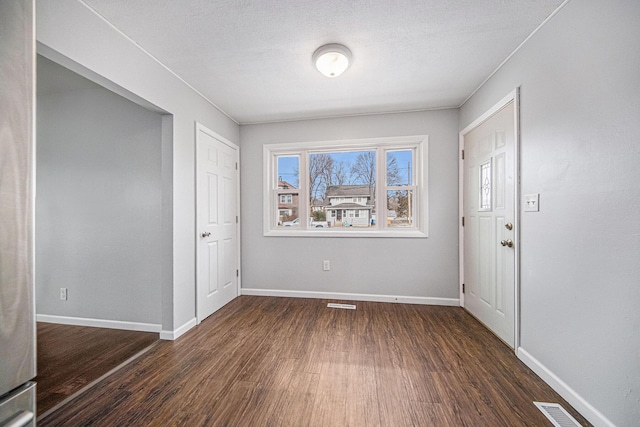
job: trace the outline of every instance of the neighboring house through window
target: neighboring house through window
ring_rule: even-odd
[[[278,215],[277,222],[280,226],[285,222],[292,221],[298,217],[298,191],[295,185],[283,180],[282,176],[278,176],[277,189],[279,197],[279,202],[277,208]]]
[[[371,222],[373,216],[374,204],[372,190],[368,185],[336,185],[334,186],[328,186],[326,190],[326,196],[324,210],[328,213],[327,217],[332,227],[371,227],[376,225]],[[365,212],[365,216],[360,218],[360,212]],[[350,221],[345,221],[345,218],[354,218]]]

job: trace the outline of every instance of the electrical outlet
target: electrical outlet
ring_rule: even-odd
[[[330,271],[330,261],[328,260],[324,260],[323,263],[323,271]]]
[[[60,300],[62,300],[66,301],[67,299],[67,288],[60,288]]]

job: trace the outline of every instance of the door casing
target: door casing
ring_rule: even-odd
[[[514,189],[514,247],[515,253],[514,262],[514,350],[517,354],[520,341],[520,225],[520,156],[519,152],[520,138],[519,115],[519,87],[516,88],[462,130],[459,134],[459,256],[459,274],[460,280],[459,284],[460,306],[465,307],[463,287],[465,282],[464,273],[465,262],[464,255],[464,227],[461,222],[464,215],[464,162],[462,158],[462,153],[464,149],[464,137],[491,117],[512,101],[514,105],[514,169],[515,182]]]

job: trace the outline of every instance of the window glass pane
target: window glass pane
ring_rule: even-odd
[[[299,156],[277,156],[277,189],[286,189],[299,188]]]
[[[277,212],[276,225],[279,227],[292,227],[299,226],[298,216],[299,218],[299,205],[298,194],[277,194],[276,199]]]
[[[491,168],[492,164],[490,159],[490,161],[480,165],[479,170],[480,177],[479,178],[479,211],[490,211],[492,207],[491,199],[492,191],[492,172]]]
[[[309,154],[309,196],[310,216],[315,221],[323,221],[328,227],[321,228],[349,227],[355,229],[365,229],[370,227],[374,224],[373,219],[375,215],[376,157],[376,150],[363,150],[361,151],[346,151],[313,153]]]
[[[413,175],[414,171],[413,164],[413,150],[407,149],[409,150],[387,151],[386,156],[386,186],[398,186],[413,185]]]
[[[297,220],[299,216],[299,196],[298,192],[280,192],[277,190],[297,190],[299,187],[299,156],[295,155],[285,155],[281,156],[277,156],[277,177],[276,210],[277,214],[276,223],[277,227],[291,227],[300,226]]]
[[[387,227],[412,227],[414,224],[414,219],[415,203],[413,190],[389,190],[387,193]]]

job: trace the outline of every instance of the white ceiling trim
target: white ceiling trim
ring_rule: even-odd
[[[77,0],[85,7],[108,25],[119,34],[135,45],[142,52],[156,62],[179,80],[196,93],[221,113],[238,125],[241,125],[238,121],[226,112],[201,92],[186,81],[177,74],[157,58],[123,32],[102,15],[83,0]]]
[[[394,110],[379,112],[369,112],[357,113],[343,114],[298,118],[284,119],[276,120],[256,121],[240,122],[239,125],[254,125],[261,124],[282,123],[315,120],[333,119],[338,118],[355,117],[372,116],[394,114],[411,113],[415,113],[429,111],[436,111],[454,109],[458,109],[460,106],[445,106],[443,107],[438,107],[417,109],[399,110]]]

